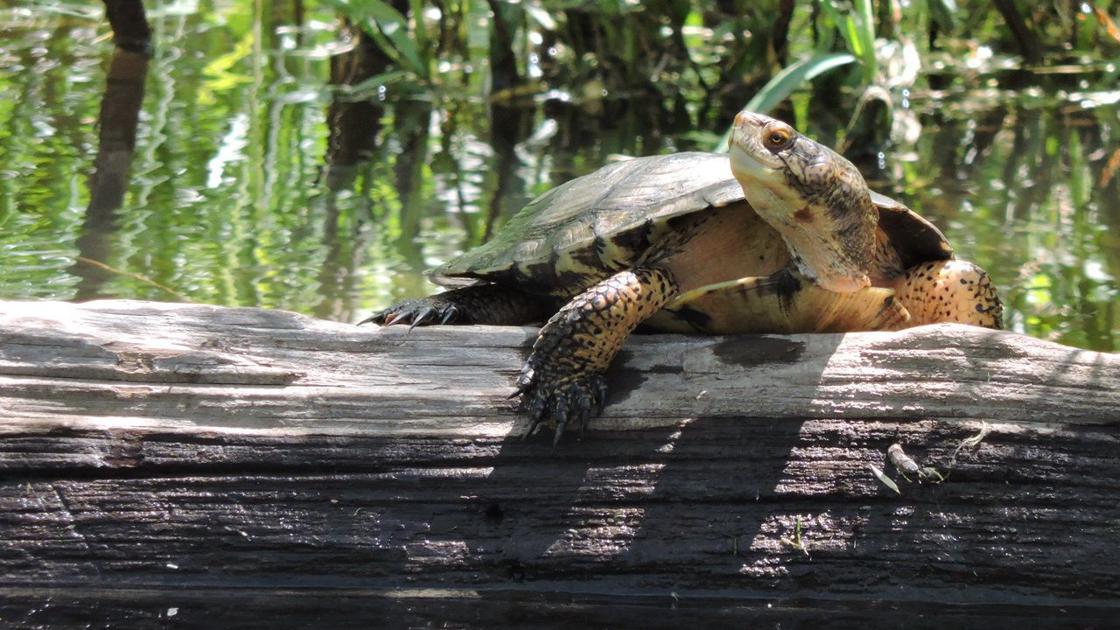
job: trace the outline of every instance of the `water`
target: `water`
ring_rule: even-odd
[[[560,182],[595,169],[615,154],[637,155],[710,147],[728,120],[699,134],[692,123],[696,106],[638,100],[625,94],[600,100],[596,91],[513,98],[509,106],[489,106],[479,76],[447,82],[438,93],[396,84],[364,101],[343,98],[330,88],[334,26],[321,22],[294,30],[286,16],[227,7],[220,11],[177,2],[150,16],[158,45],[151,61],[114,53],[100,17],[7,8],[0,18],[0,298],[84,300],[99,297],[175,300],[281,308],[352,322],[392,301],[436,291],[421,272],[483,241],[526,201]],[[1120,115],[1115,94],[1096,92],[1075,78],[1015,92],[984,89],[916,90],[910,97],[912,143],[901,142],[883,158],[878,188],[901,199],[942,227],[961,255],[991,271],[1007,304],[1007,327],[1082,348],[1120,349],[1117,315],[1120,269]],[[801,98],[798,124],[808,133],[831,139],[833,126]],[[352,69],[336,60],[334,81],[353,78]]]

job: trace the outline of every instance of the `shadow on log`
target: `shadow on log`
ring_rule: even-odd
[[[612,402],[581,442],[522,438],[527,423],[504,400],[535,331],[521,328],[475,327],[378,331],[276,311],[117,301],[84,304],[0,302],[0,566],[0,618],[65,627],[103,618],[119,623],[178,615],[183,623],[246,622],[244,600],[297,621],[325,620],[338,627],[450,622],[461,625],[596,623],[614,626],[673,627],[685,622],[788,621],[795,627],[847,627],[856,619],[909,627],[943,627],[946,621],[1050,619],[1073,628],[1114,619],[1120,596],[1119,506],[1120,476],[1120,356],[1078,350],[1009,333],[946,324],[894,333],[728,337],[638,336],[612,375]],[[907,483],[885,460],[892,442],[946,477],[943,483]],[[899,495],[879,481],[871,465],[897,480]]]

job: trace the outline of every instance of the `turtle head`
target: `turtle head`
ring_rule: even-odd
[[[878,216],[865,180],[853,164],[830,149],[800,134],[788,124],[769,117],[743,110],[736,117],[730,140],[730,160],[733,173],[742,186],[747,200],[761,217],[777,230],[788,246],[799,271],[825,289],[848,293],[868,286],[875,248]]]

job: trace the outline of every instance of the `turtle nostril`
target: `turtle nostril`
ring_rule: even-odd
[[[752,112],[746,110],[742,110],[736,116],[734,122],[734,126],[739,128],[756,125],[759,123],[757,115]]]

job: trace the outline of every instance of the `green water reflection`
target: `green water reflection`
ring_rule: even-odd
[[[616,153],[635,155],[709,147],[721,126],[696,134],[688,104],[618,99],[531,98],[509,107],[487,105],[479,76],[464,76],[453,98],[405,97],[390,91],[366,100],[341,98],[329,85],[354,78],[346,57],[329,58],[338,34],[327,24],[292,30],[284,16],[230,9],[218,21],[212,13],[170,10],[151,16],[157,47],[151,61],[113,57],[106,26],[95,18],[7,10],[0,28],[0,261],[0,297],[11,299],[114,297],[276,307],[351,322],[392,301],[434,291],[421,271],[483,241],[529,198],[573,176],[594,170]],[[1029,334],[1085,348],[1117,350],[1120,268],[1120,112],[1115,94],[1092,94],[1077,82],[1018,92],[918,92],[910,96],[916,141],[892,151],[878,187],[897,196],[941,226],[962,255],[992,272],[1008,304],[1007,326]],[[797,125],[827,139],[834,123],[800,102]],[[124,105],[143,87],[139,120],[130,120]]]

